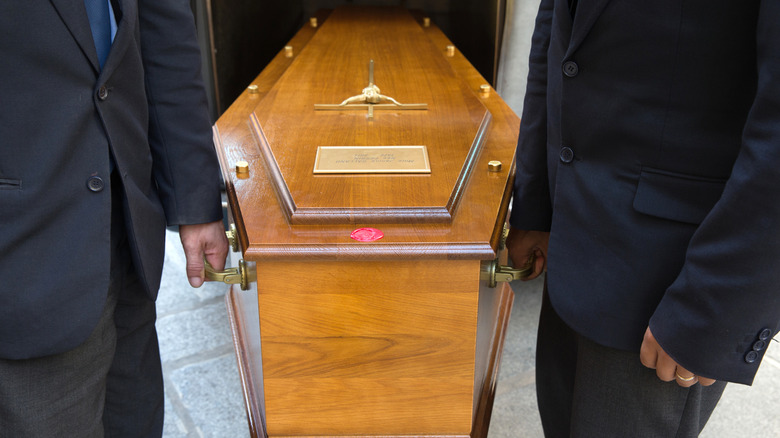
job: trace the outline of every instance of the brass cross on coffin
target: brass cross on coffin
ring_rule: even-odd
[[[395,99],[381,94],[379,89],[374,83],[374,60],[369,60],[369,83],[367,87],[363,89],[361,94],[347,98],[339,104],[314,104],[315,110],[349,110],[359,108],[367,108],[368,112],[367,119],[373,119],[373,115],[374,109],[421,110],[427,110],[427,104],[423,103],[407,104],[402,104]]]

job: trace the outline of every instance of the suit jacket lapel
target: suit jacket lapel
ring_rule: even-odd
[[[579,0],[572,28],[571,38],[566,55],[568,59],[577,49],[584,39],[610,0]],[[564,0],[558,3],[566,3]]]
[[[78,44],[96,71],[100,70],[99,62],[94,43],[89,22],[84,5],[82,1],[66,0],[50,0]]]
[[[114,38],[111,49],[103,69],[103,73],[110,74],[117,66],[130,43],[134,38],[136,10],[138,5],[136,0],[112,1],[115,9],[115,14],[117,21],[117,31]]]

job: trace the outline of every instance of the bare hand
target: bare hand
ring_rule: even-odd
[[[656,371],[657,376],[662,380],[666,382],[676,381],[679,386],[684,387],[690,387],[697,383],[697,382],[704,386],[711,386],[716,380],[695,375],[677,363],[663,350],[654,337],[648,326],[640,350],[640,359],[643,365]]]
[[[546,258],[550,232],[519,230],[511,227],[506,243],[510,258],[515,266],[522,266],[530,260],[531,256],[535,257],[533,273],[522,280],[531,280],[536,278],[544,272],[546,265]]]
[[[179,226],[179,232],[186,259],[186,268],[187,276],[192,287],[200,287],[205,279],[205,271],[204,258],[217,270],[223,270],[228,251],[228,244],[222,220],[205,224],[183,225]]]

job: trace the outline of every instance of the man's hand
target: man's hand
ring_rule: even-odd
[[[515,267],[525,265],[533,254],[535,257],[533,273],[522,280],[532,280],[540,275],[544,272],[546,264],[546,258],[550,232],[519,230],[511,227],[506,242],[509,255]]]
[[[704,386],[712,385],[716,380],[695,375],[677,363],[663,350],[654,337],[648,326],[640,350],[640,359],[643,365],[656,371],[657,376],[662,380],[666,382],[676,381],[679,386],[686,387],[694,386],[697,382]]]
[[[204,257],[216,270],[223,270],[228,251],[228,244],[222,220],[204,224],[180,225],[179,232],[186,259],[186,271],[191,286],[197,288],[203,284],[205,277]]]

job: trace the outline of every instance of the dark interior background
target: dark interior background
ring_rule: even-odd
[[[190,0],[195,14],[203,60],[203,70],[209,97],[212,120],[215,121],[293,36],[319,9],[330,9],[347,4],[366,5],[400,6],[423,11],[449,38],[490,83],[495,85],[495,79],[507,0]]]

